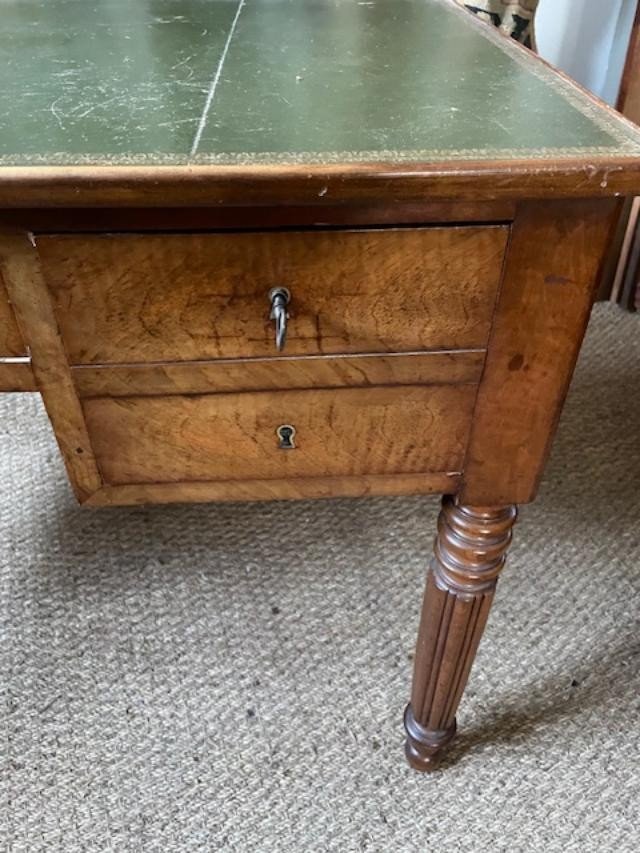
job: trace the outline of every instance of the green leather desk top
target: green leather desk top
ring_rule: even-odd
[[[0,59],[0,165],[240,164],[483,161],[511,159],[611,158],[640,155],[640,134],[497,33],[449,0],[1,0]]]

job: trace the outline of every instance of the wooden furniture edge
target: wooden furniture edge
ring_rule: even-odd
[[[54,430],[76,496],[81,500],[96,491],[102,483],[86,428],[80,402],[74,386],[64,348],[57,325],[50,297],[40,267],[38,257],[31,234],[0,234],[0,268],[22,335],[30,347],[33,374]]]
[[[461,503],[478,506],[500,506],[528,503],[534,499],[548,457],[590,315],[608,240],[615,225],[618,201],[572,200],[522,204],[517,214],[506,255],[504,271],[473,419],[460,496]]]
[[[517,204],[511,199],[488,201],[439,201],[423,198],[409,202],[395,201],[392,206],[378,199],[361,202],[276,206],[272,205],[223,207],[189,206],[128,207],[0,208],[0,228],[28,231],[35,233],[96,232],[140,232],[212,230],[221,232],[254,230],[277,231],[285,228],[298,231],[316,228],[357,228],[366,229],[477,224],[503,224],[513,221]]]
[[[458,489],[462,477],[458,472],[444,473],[308,478],[294,478],[286,480],[261,480],[186,482],[120,485],[106,485],[90,495],[84,497],[81,502],[84,507],[99,507],[121,505],[141,505],[153,503],[242,502],[265,500],[282,500],[348,497],[418,495],[437,493],[454,494]]]
[[[337,204],[379,201],[382,196],[392,196],[395,204],[425,201],[485,201],[569,197],[605,197],[640,193],[640,156],[614,156],[569,159],[526,159],[429,163],[385,163],[221,166],[217,165],[145,166],[8,166],[0,167],[0,208],[41,207],[169,207],[210,206],[311,205],[320,209]]]
[[[478,384],[483,369],[486,349],[411,353],[385,353],[327,356],[302,356],[181,362],[86,365],[74,366],[70,369],[79,398],[149,396],[175,394],[217,394],[280,390],[335,388],[394,385],[435,385]]]

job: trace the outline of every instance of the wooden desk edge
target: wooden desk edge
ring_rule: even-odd
[[[112,485],[106,484],[81,502],[84,507],[96,507],[169,503],[242,502],[309,499],[348,498],[382,496],[397,496],[457,493],[462,477],[458,472],[437,472],[420,474],[343,476],[335,477],[292,478],[285,480],[200,481]]]
[[[392,198],[394,203],[425,201],[481,201],[565,198],[591,198],[640,194],[640,157],[467,161],[440,163],[394,163],[266,165],[230,165],[14,166],[0,167],[0,208],[46,207],[149,207],[311,205],[320,208],[337,204],[360,203]]]

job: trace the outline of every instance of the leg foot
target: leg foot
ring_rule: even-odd
[[[427,771],[435,768],[446,744],[453,738],[456,728],[455,716],[485,626],[499,574],[503,567],[517,513],[515,507],[485,508],[458,506],[453,498],[446,497],[440,514],[434,554],[428,574],[416,653],[411,703],[405,714],[405,726],[407,733],[406,754],[411,766],[418,770]]]
[[[444,747],[454,738],[456,731],[456,724],[455,719],[450,729],[439,731],[428,730],[415,721],[410,703],[405,710],[404,723],[407,736],[405,743],[405,755],[412,768],[421,772],[429,772],[437,769]]]

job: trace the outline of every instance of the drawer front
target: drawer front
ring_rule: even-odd
[[[98,398],[84,400],[83,406],[92,446],[106,484],[146,483],[371,475],[461,471],[477,386],[457,386],[412,386],[307,390],[189,396]],[[293,427],[295,434],[284,430],[280,427]]]
[[[202,362],[124,365],[114,366],[79,366],[72,369],[74,384],[80,397],[120,397],[226,393],[255,391],[374,386],[477,384],[481,377],[485,360],[485,351],[470,351],[437,352],[403,355],[395,354],[238,360],[222,360]]]
[[[68,356],[73,364],[127,363],[373,352],[404,352],[486,346],[508,233],[507,226],[442,228],[185,235],[47,235],[38,237],[38,247]],[[283,353],[277,351],[268,295],[273,287],[286,287],[291,293],[287,339]]]

